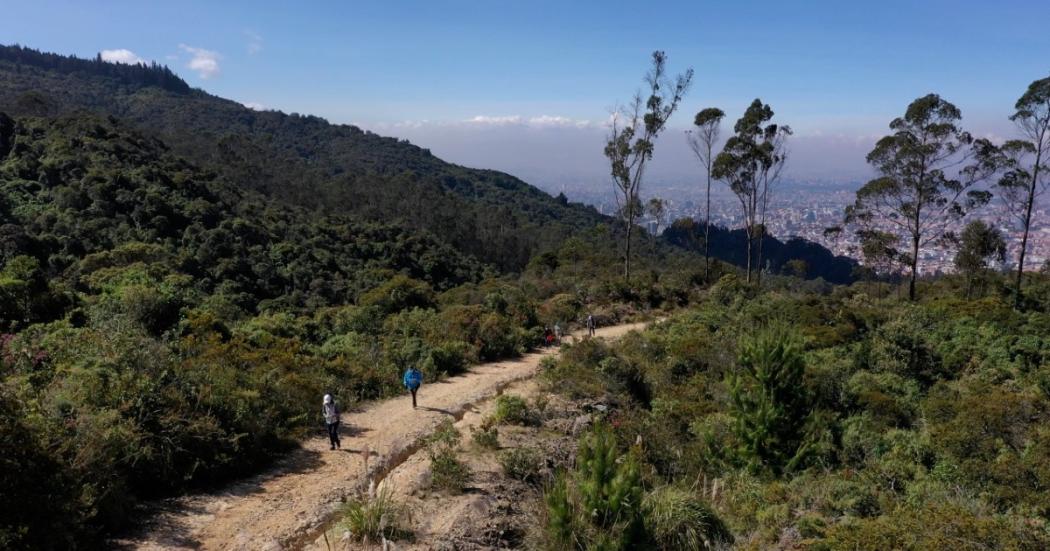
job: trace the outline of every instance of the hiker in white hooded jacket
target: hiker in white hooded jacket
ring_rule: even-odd
[[[340,413],[338,407],[333,398],[330,394],[325,394],[323,400],[322,412],[327,429],[330,441],[330,449],[334,450],[341,447],[339,436]]]

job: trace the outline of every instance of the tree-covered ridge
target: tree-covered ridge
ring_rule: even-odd
[[[249,313],[265,309],[313,308],[351,303],[361,294],[397,273],[429,283],[438,290],[480,279],[484,265],[425,234],[373,223],[356,223],[336,216],[321,216],[278,203],[224,182],[220,176],[200,170],[170,153],[162,143],[94,117],[13,120],[0,114],[0,257],[3,264],[23,255],[35,260],[39,278],[80,291],[105,289],[113,270],[135,264],[146,265],[146,273],[159,272],[172,295],[168,306],[176,315],[179,308],[218,294],[234,308]],[[21,314],[26,323],[60,315],[40,304]]]
[[[12,62],[18,70],[29,67],[53,71],[63,74],[79,74],[103,77],[127,86],[137,87],[154,86],[176,93],[187,93],[191,90],[188,84],[167,67],[153,62],[149,64],[141,63],[132,64],[104,62],[99,54],[94,60],[87,60],[73,56],[64,56],[15,45],[13,46],[0,46],[0,61]]]
[[[83,109],[120,118],[170,145],[173,150],[199,165],[213,169],[237,185],[304,206],[318,207],[375,221],[394,222],[410,228],[428,230],[464,252],[505,269],[520,270],[533,253],[558,243],[579,229],[589,228],[605,219],[592,208],[557,199],[509,175],[494,171],[469,169],[444,162],[425,149],[346,125],[334,125],[318,117],[248,109],[241,104],[199,91],[177,92],[154,86],[131,85],[92,71],[93,61],[55,57],[82,70],[55,70],[58,61],[44,54],[31,55],[13,47],[0,47],[0,109],[16,115],[54,116]],[[19,62],[12,61],[13,51],[20,52]]]
[[[821,278],[830,283],[846,284],[854,282],[859,265],[856,261],[848,257],[837,255],[819,243],[796,237],[782,241],[768,234],[761,237],[764,263],[759,269],[776,274],[785,274],[810,279]],[[708,251],[712,257],[739,266],[746,266],[746,232],[742,229],[731,230],[727,228],[712,225],[709,230]],[[702,251],[705,244],[703,223],[687,219],[676,220],[661,236],[670,243],[688,250]]]

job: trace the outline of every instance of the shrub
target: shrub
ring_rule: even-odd
[[[491,418],[487,418],[479,427],[472,427],[471,432],[472,441],[479,447],[489,449],[499,449],[498,432],[496,425],[492,422]]]
[[[404,526],[405,518],[405,508],[395,500],[389,486],[383,486],[375,497],[350,500],[342,509],[342,524],[355,541],[378,541],[383,538],[394,539],[403,539],[410,534]]]
[[[447,419],[440,424],[432,435],[428,437],[425,443],[431,463],[431,484],[433,488],[454,493],[462,492],[471,479],[472,474],[468,467],[457,458],[461,433],[456,429],[451,421]]]
[[[737,436],[742,442],[741,457],[753,471],[768,469],[777,474],[800,467],[808,452],[805,429],[810,416],[810,405],[804,384],[804,361],[801,336],[783,326],[778,325],[760,331],[755,335],[743,341],[738,361],[740,369],[728,378],[728,382]]]
[[[704,550],[721,547],[734,541],[730,531],[714,512],[700,497],[689,491],[673,486],[664,486],[648,493],[643,500],[643,506],[646,529],[661,549],[688,550]]]
[[[944,549],[1046,549],[1050,541],[1043,529],[1025,522],[1013,521],[1004,516],[981,514],[952,504],[940,504],[920,509],[902,508],[891,514],[870,519],[856,519],[836,524],[829,528],[827,539],[817,545],[817,549],[847,549],[859,551],[893,549],[909,550]]]
[[[454,493],[461,493],[472,478],[473,474],[467,466],[457,458],[455,449],[443,449],[430,453],[431,465],[431,486],[436,489]]]
[[[519,396],[511,395],[500,395],[496,401],[496,408],[492,418],[496,424],[515,424],[525,426],[532,424],[534,421],[533,416],[525,400]]]
[[[570,475],[559,477],[545,495],[547,508],[546,537],[551,548],[604,549],[615,550],[635,548],[645,542],[640,504],[643,493],[640,469],[640,450],[634,447],[627,455],[621,455],[616,447],[615,437],[608,427],[599,426],[580,441],[576,471]]]
[[[500,454],[499,461],[505,475],[511,478],[525,482],[535,482],[539,480],[541,469],[542,457],[539,451],[531,448],[516,448],[506,451]]]

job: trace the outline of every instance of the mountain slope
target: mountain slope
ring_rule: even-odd
[[[398,272],[441,289],[480,279],[485,266],[428,235],[387,225],[355,222],[336,216],[319,216],[242,189],[171,154],[163,144],[103,119],[90,116],[12,119],[0,113],[0,266],[20,257],[36,260],[41,278],[77,289],[103,290],[113,284],[114,268],[145,263],[145,273],[118,276],[150,279],[155,267],[168,274],[160,286],[168,293],[166,313],[176,317],[181,305],[218,292],[238,308],[250,312],[269,306],[295,308],[345,304]],[[26,323],[48,319],[52,309],[47,304],[24,308],[21,316]]]
[[[174,151],[200,165],[214,169],[238,185],[303,206],[327,209],[368,219],[394,222],[415,229],[427,229],[465,252],[510,271],[522,268],[534,252],[548,248],[580,229],[591,227],[605,219],[592,208],[565,202],[504,173],[460,167],[440,160],[427,150],[393,138],[385,138],[350,125],[333,125],[318,117],[253,110],[188,86],[165,67],[128,66],[41,53],[16,46],[0,46],[0,110],[15,115],[53,116],[84,110],[116,117],[168,143]]]

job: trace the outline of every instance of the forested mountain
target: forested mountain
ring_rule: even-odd
[[[388,396],[399,390],[399,375],[409,365],[420,367],[430,381],[461,372],[471,363],[518,355],[538,342],[542,323],[568,322],[592,311],[610,322],[639,308],[672,307],[688,302],[697,257],[665,245],[645,256],[648,275],[631,286],[620,282],[615,243],[602,224],[564,241],[555,253],[539,254],[520,278],[506,276],[426,232],[307,210],[241,187],[178,156],[162,142],[113,119],[82,112],[69,116],[0,118],[0,450],[0,549],[92,549],[133,520],[135,502],[226,480],[262,466],[316,426],[316,398],[330,392],[346,404]],[[670,267],[683,271],[680,276],[662,273]]]
[[[349,125],[333,125],[318,117],[255,110],[190,87],[165,67],[115,64],[39,52],[17,46],[0,46],[0,110],[15,116],[54,116],[85,110],[117,118],[169,145],[176,153],[201,166],[212,169],[235,184],[302,206],[321,208],[367,220],[388,222],[431,232],[466,253],[504,269],[519,270],[533,253],[559,242],[577,230],[594,226],[603,219],[594,209],[555,198],[505,173],[461,167],[442,161],[427,150],[393,138],[382,137]]]
[[[94,116],[12,119],[0,112],[0,263],[10,267],[16,258],[32,259],[34,274],[17,279],[81,290],[97,286],[96,291],[115,284],[115,279],[138,278],[151,289],[158,327],[165,328],[192,297],[219,296],[231,306],[250,313],[262,308],[310,308],[351,303],[361,293],[398,273],[427,282],[439,290],[481,278],[484,265],[426,234],[375,223],[357,223],[338,216],[319,217],[300,208],[273,202],[256,192],[244,190],[171,154],[161,142]],[[59,317],[53,293],[47,305],[39,302],[33,289],[27,288],[17,316],[3,316],[29,323]],[[128,265],[141,267],[134,273],[120,271]]]
[[[762,238],[763,264],[761,268],[773,273],[793,275],[810,279],[821,278],[830,283],[847,284],[855,281],[855,273],[858,263],[849,257],[837,256],[831,251],[818,243],[795,237],[783,242],[770,234]],[[743,229],[730,230],[724,227],[712,226],[710,236],[710,253],[712,257],[740,266],[746,264],[746,235]],[[699,252],[703,251],[703,225],[688,219],[675,221],[662,235],[672,245]]]

